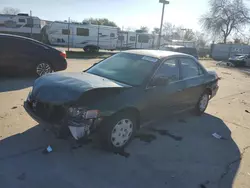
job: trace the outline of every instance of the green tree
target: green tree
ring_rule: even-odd
[[[117,27],[117,24],[115,22],[111,21],[106,18],[89,18],[82,21],[84,22],[88,22],[95,25],[101,25],[110,26]]]
[[[160,29],[158,28],[154,28],[152,32],[153,35],[159,34],[160,33]]]
[[[149,29],[149,28],[145,26],[141,26],[139,30],[136,31],[143,33],[148,33]]]

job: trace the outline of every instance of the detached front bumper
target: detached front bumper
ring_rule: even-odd
[[[39,123],[44,125],[47,128],[56,132],[57,135],[61,133],[64,129],[64,132],[66,128],[67,132],[69,130],[72,136],[77,140],[81,138],[86,137],[100,124],[100,119],[95,119],[97,120],[92,119],[92,120],[77,121],[70,119],[66,118],[64,119],[59,123],[52,123],[48,121],[45,120],[37,115],[33,109],[32,102],[27,100],[27,101],[24,102],[24,107],[26,111],[33,119]]]
[[[212,88],[212,93],[210,99],[212,98],[217,94],[219,87],[218,85],[214,85]]]

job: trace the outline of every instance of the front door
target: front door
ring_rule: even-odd
[[[146,111],[146,115],[145,119],[147,120],[157,119],[165,116],[168,114],[173,113],[181,109],[183,105],[184,94],[183,92],[185,88],[185,86],[184,82],[180,80],[180,73],[178,61],[176,58],[171,58],[173,59],[169,59],[162,63],[155,73],[152,79],[154,79],[158,77],[162,77],[167,78],[168,82],[166,85],[162,86],[150,86],[146,89],[145,94],[147,96],[148,100],[148,105]]]

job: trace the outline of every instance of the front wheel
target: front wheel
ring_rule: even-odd
[[[101,128],[100,135],[102,143],[105,148],[106,149],[111,151],[118,152],[124,149],[129,143],[132,139],[135,133],[136,129],[136,119],[132,113],[126,112],[121,112],[111,117],[111,119],[104,123],[103,127]]]
[[[209,96],[208,92],[204,92],[200,98],[195,108],[195,111],[197,115],[202,115],[206,109],[209,101]]]

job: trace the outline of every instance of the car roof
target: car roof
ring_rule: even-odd
[[[160,59],[165,58],[171,56],[178,56],[182,55],[180,56],[193,57],[187,54],[176,52],[171,51],[157,50],[127,50],[122,52],[129,53],[140,55],[143,55],[152,57]]]

